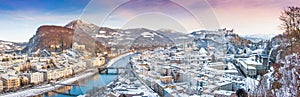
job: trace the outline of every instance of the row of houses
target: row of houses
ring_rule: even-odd
[[[57,80],[63,78],[69,77],[74,74],[72,68],[65,68],[61,69],[56,69],[43,71],[30,73],[24,73],[18,76],[19,75],[14,75],[6,74],[1,76],[0,85],[0,90],[10,91],[11,90],[16,90],[20,88],[21,86],[25,86],[31,84],[31,85],[35,85],[40,84],[46,82],[46,83],[52,80]]]
[[[61,65],[55,64],[57,65],[53,67],[49,66],[52,64],[48,64],[45,62],[35,62],[37,63],[26,62],[23,66],[27,68],[28,68],[32,69],[29,71],[23,72],[25,71],[20,71],[20,67],[22,66],[13,66],[13,68],[8,67],[2,68],[3,72],[0,77],[1,77],[1,81],[3,81],[3,85],[1,89],[7,91],[17,90],[21,87],[31,85],[31,86],[58,80],[69,77],[73,75],[84,71],[85,69],[86,71],[86,62],[84,61],[79,61],[79,62],[68,64],[70,63],[60,64]],[[26,66],[24,65],[28,65],[28,67]],[[4,69],[7,68],[8,70]]]

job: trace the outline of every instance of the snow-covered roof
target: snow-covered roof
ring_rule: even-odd
[[[222,90],[216,90],[212,93],[215,94],[220,94],[224,95],[229,96],[233,93],[236,93],[234,91],[230,91]]]
[[[219,81],[221,82],[217,82],[216,85],[219,86],[223,86],[231,83],[233,82],[225,81]]]
[[[243,61],[239,61],[240,64],[244,67],[248,69],[257,69],[255,67],[251,66],[250,66],[244,63],[246,62]]]
[[[214,65],[219,66],[226,65],[224,63],[220,62],[212,62],[214,63],[209,63],[209,65]]]
[[[8,80],[10,78],[17,78],[17,76],[15,75],[11,75],[5,74],[1,76],[3,79]]]
[[[174,91],[170,88],[166,88],[165,91],[169,92],[167,93],[172,93]]]
[[[257,63],[259,62],[254,61],[247,59],[249,60],[244,60],[245,64],[260,65],[262,65],[262,63]]]
[[[256,86],[260,83],[258,81],[249,77],[248,76],[245,80],[245,84],[248,89],[252,90],[256,89]]]
[[[236,70],[236,68],[230,61],[228,64],[227,62],[228,69],[231,70]]]
[[[261,53],[265,50],[263,49],[255,49],[257,50],[253,50],[252,53],[261,54],[263,54]]]
[[[207,54],[208,52],[203,48],[202,47],[199,51],[200,54]]]
[[[236,70],[226,70],[223,72],[228,73],[238,73],[238,71]]]

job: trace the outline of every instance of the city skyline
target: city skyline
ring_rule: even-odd
[[[115,28],[130,28],[134,27],[138,28],[140,26],[133,24],[143,23],[142,27],[157,30],[157,27],[173,29],[185,33],[196,30],[208,28],[210,27],[234,29],[236,34],[237,33],[241,35],[264,34],[279,34],[283,32],[280,28],[281,21],[277,18],[281,15],[281,11],[288,7],[288,6],[299,5],[300,1],[296,1],[288,0],[290,1],[270,0],[263,1],[255,0],[245,0],[241,1],[227,0],[220,1],[212,0],[207,0],[208,5],[202,4],[207,1],[200,1],[196,0],[185,2],[177,0],[167,1],[156,0],[154,1],[137,0],[129,4],[125,5],[120,9],[115,10],[108,19],[104,22],[97,19],[90,19],[86,16],[93,16],[96,12],[96,16],[106,16],[107,12],[106,10],[112,9],[116,6],[107,0],[95,1],[86,0],[70,1],[39,1],[35,0],[27,1],[17,1],[1,0],[0,9],[1,14],[0,15],[1,21],[0,34],[1,32],[0,40],[19,42],[28,42],[29,38],[33,36],[38,27],[42,25],[54,25],[63,26],[69,22],[76,19],[82,19],[100,26],[100,25]],[[194,21],[189,13],[185,13],[184,9],[172,10],[178,8],[178,4],[193,12],[194,10],[204,12],[208,9],[211,10],[210,15],[215,15],[216,18],[211,19],[218,22],[213,22],[212,26],[206,22],[198,18],[197,17],[203,16],[198,13],[192,13],[196,18]],[[163,22],[159,25],[152,25],[157,22],[149,22],[160,20],[154,18],[165,18]],[[128,1],[118,1],[113,3],[120,4]],[[179,23],[175,25],[166,25],[169,23],[175,23]],[[91,9],[99,9],[92,12]],[[164,7],[157,5],[167,5]],[[32,6],[33,3],[36,6]],[[205,27],[207,24],[209,27]],[[144,19],[149,19],[148,21]],[[177,14],[182,13],[184,14]]]

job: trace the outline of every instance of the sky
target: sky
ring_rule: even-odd
[[[100,26],[105,26],[113,28],[120,28],[125,29],[143,27],[155,30],[163,28],[170,29],[185,33],[201,29],[214,30],[222,28],[234,29],[235,33],[242,35],[263,34],[279,34],[283,32],[279,26],[281,22],[278,18],[283,10],[289,6],[295,6],[300,5],[300,0],[129,0],[52,0],[0,0],[0,40],[4,40],[18,42],[26,42],[35,34],[38,27],[42,25],[54,25],[63,26],[69,22],[76,19],[81,19],[85,21],[93,23]]]

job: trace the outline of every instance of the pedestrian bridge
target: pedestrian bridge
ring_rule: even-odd
[[[99,67],[98,70],[99,73],[102,74],[112,75],[116,75],[121,74],[120,70],[124,70],[128,68],[125,67]]]

